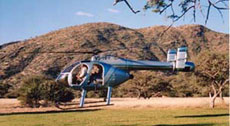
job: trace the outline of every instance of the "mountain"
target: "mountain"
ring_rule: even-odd
[[[0,80],[4,81],[13,85],[19,85],[22,79],[27,76],[38,74],[43,74],[52,76],[54,79],[63,68],[77,61],[88,59],[93,55],[90,53],[81,54],[67,53],[43,53],[46,52],[59,52],[86,51],[101,50],[103,54],[110,54],[125,58],[136,59],[165,60],[167,51],[170,48],[176,48],[183,45],[189,46],[189,58],[192,59],[200,52],[204,50],[228,52],[228,41],[229,35],[221,33],[215,32],[201,25],[188,25],[176,27],[172,27],[161,37],[162,32],[168,27],[164,26],[157,26],[138,29],[133,29],[109,23],[90,23],[77,26],[73,26],[55,31],[31,39],[11,43],[0,46]]]

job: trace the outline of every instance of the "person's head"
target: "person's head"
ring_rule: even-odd
[[[84,66],[84,64],[82,64],[81,63],[80,68],[83,68]]]
[[[87,67],[87,66],[83,64],[82,63],[82,67],[88,68]]]

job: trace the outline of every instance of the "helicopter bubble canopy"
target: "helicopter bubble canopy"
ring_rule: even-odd
[[[73,68],[70,72],[68,76],[68,84],[71,86],[77,86],[82,85],[82,84],[87,78],[87,73],[89,73],[90,66],[84,63],[79,63],[81,64],[78,64],[74,67]]]
[[[79,87],[77,86],[83,87],[88,86],[92,84],[96,84],[103,85],[104,83],[103,78],[104,80],[104,69],[103,65],[99,63],[85,62],[81,62],[72,65],[62,72],[68,72],[66,73],[61,73],[60,77],[57,79],[59,79],[65,78],[67,83],[68,83],[69,86],[74,87]],[[66,78],[65,77],[67,76],[63,74],[68,74],[67,79]]]
[[[68,67],[64,69],[61,73],[63,73],[70,72],[73,68],[79,64],[81,63],[79,62],[77,62]]]

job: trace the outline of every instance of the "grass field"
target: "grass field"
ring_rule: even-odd
[[[65,112],[60,112],[26,113],[4,114],[0,114],[0,126],[229,126],[229,114],[228,109],[220,108],[210,109],[206,108],[180,109],[168,109],[164,108],[158,109],[150,108],[142,109],[138,109],[104,109],[82,110],[77,110]]]

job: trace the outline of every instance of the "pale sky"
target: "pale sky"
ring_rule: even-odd
[[[108,22],[118,24],[126,27],[133,28],[141,28],[150,26],[165,25],[169,25],[171,22],[163,15],[159,15],[152,12],[150,10],[145,12],[142,8],[147,0],[129,0],[131,4],[135,10],[141,10],[141,12],[135,15],[129,9],[124,3],[120,3],[113,7],[114,0],[0,0],[0,45],[8,42],[27,39],[47,33],[52,31],[71,26],[73,26],[91,22]],[[224,24],[221,18],[217,11],[212,9],[208,24],[205,26],[217,32],[229,33],[229,19],[228,11],[223,13],[224,17]],[[192,13],[185,15],[185,20],[181,19],[180,21],[176,22],[175,26],[187,24],[200,24],[204,25],[204,19],[201,15],[197,14],[197,21],[194,23],[192,20]]]

